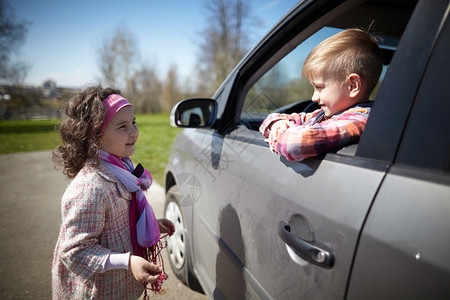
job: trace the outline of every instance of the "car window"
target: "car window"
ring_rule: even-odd
[[[342,28],[324,27],[311,36],[298,46],[270,69],[251,87],[246,96],[241,114],[241,121],[251,129],[258,130],[259,123],[270,113],[275,112],[286,113],[301,112],[306,110],[311,111],[317,108],[310,100],[313,93],[313,88],[309,81],[302,77],[301,75],[304,62],[314,47],[327,38],[343,30]],[[395,48],[398,43],[397,39],[386,37],[378,37],[380,41],[380,46],[387,51],[395,51]],[[380,82],[371,94],[370,99],[374,100],[388,67],[387,62],[383,67],[382,73],[380,77]]]
[[[297,47],[274,66],[259,79],[248,92],[245,98],[244,105],[241,116],[242,119],[247,119],[251,117],[266,115],[280,108],[290,104],[304,101],[310,99],[313,91],[311,84],[301,76],[301,71],[305,60],[310,51],[321,41],[342,30],[335,28],[323,28]]]
[[[375,100],[380,86],[385,76],[392,57],[396,50],[400,40],[417,2],[413,1],[406,2],[401,0],[389,2],[374,0],[361,2],[355,1],[350,5],[338,9],[321,19],[315,19],[307,28],[297,25],[298,31],[297,36],[289,40],[284,40],[282,44],[276,44],[280,51],[267,51],[268,55],[262,57],[263,62],[259,69],[253,65],[254,60],[250,60],[249,65],[242,68],[245,73],[244,78],[250,78],[247,83],[241,85],[245,87],[239,98],[241,109],[239,113],[240,122],[252,130],[258,130],[260,124],[268,114],[274,112],[291,113],[315,109],[308,106],[314,90],[307,80],[302,79],[301,72],[306,57],[315,46],[325,39],[345,29],[352,28],[362,28],[367,30],[379,39],[379,44],[383,54],[384,66],[379,83],[369,98],[371,100]],[[246,73],[250,69],[250,74]]]
[[[408,25],[402,34],[402,37],[380,90],[376,101],[357,149],[356,156],[389,163],[393,163],[398,153],[399,144],[405,132],[405,127],[410,117],[410,113],[417,95],[418,89],[423,79],[423,75],[426,70],[433,47],[437,39],[437,35],[442,25],[442,13],[446,13],[448,1],[424,1],[419,2],[409,20]],[[423,114],[423,122],[434,119]]]

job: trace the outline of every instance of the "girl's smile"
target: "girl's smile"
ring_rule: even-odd
[[[119,157],[128,157],[134,154],[135,150],[135,145],[139,135],[139,131],[135,121],[134,111],[132,106],[126,106],[118,111],[106,128],[100,140],[99,149],[106,151]]]

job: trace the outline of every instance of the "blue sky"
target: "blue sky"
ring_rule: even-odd
[[[25,81],[27,84],[40,85],[47,79],[55,80],[58,86],[73,87],[80,87],[90,83],[95,83],[100,76],[97,65],[97,50],[102,40],[113,35],[114,30],[120,26],[124,26],[135,35],[142,57],[142,61],[151,65],[164,77],[171,64],[176,64],[182,81],[191,74],[197,58],[199,35],[206,21],[204,5],[206,0],[108,0],[9,0],[18,19],[30,22],[25,42],[20,51],[20,59],[28,63],[31,67]],[[299,0],[249,0],[254,15],[260,19],[261,25],[250,33],[252,46]]]

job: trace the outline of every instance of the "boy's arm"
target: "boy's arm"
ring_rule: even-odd
[[[326,121],[312,125],[304,125],[291,127],[282,134],[280,134],[274,142],[270,144],[270,148],[275,152],[286,157],[289,161],[299,160],[325,153],[343,146],[358,142],[366,124],[369,110],[367,113],[356,112],[352,111],[345,112],[340,115]]]
[[[286,120],[292,122],[293,122],[297,125],[301,125],[307,120],[306,113],[304,113],[282,114],[278,113],[272,113],[271,115],[270,113],[262,123],[259,129],[259,130],[266,138],[269,137],[270,132],[272,125],[276,122],[280,120]]]
[[[273,123],[272,123],[269,135],[267,139],[264,140],[269,143],[269,144],[274,142],[280,134],[284,133],[287,129],[294,125],[294,123],[293,121],[285,120],[279,120]]]

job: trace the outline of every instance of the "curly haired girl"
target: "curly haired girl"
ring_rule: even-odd
[[[156,291],[167,277],[158,263],[156,252],[160,243],[160,232],[171,234],[175,231],[173,223],[166,219],[156,219],[152,210],[143,193],[152,184],[152,176],[139,164],[135,169],[129,157],[135,152],[135,145],[139,135],[132,105],[120,95],[120,91],[99,86],[93,86],[83,90],[68,101],[65,111],[67,118],[58,124],[63,144],[57,147],[53,157],[56,164],[62,166],[65,175],[73,179],[62,197],[62,223],[54,254],[52,270],[53,299],[136,299],[142,294],[147,283]]]

